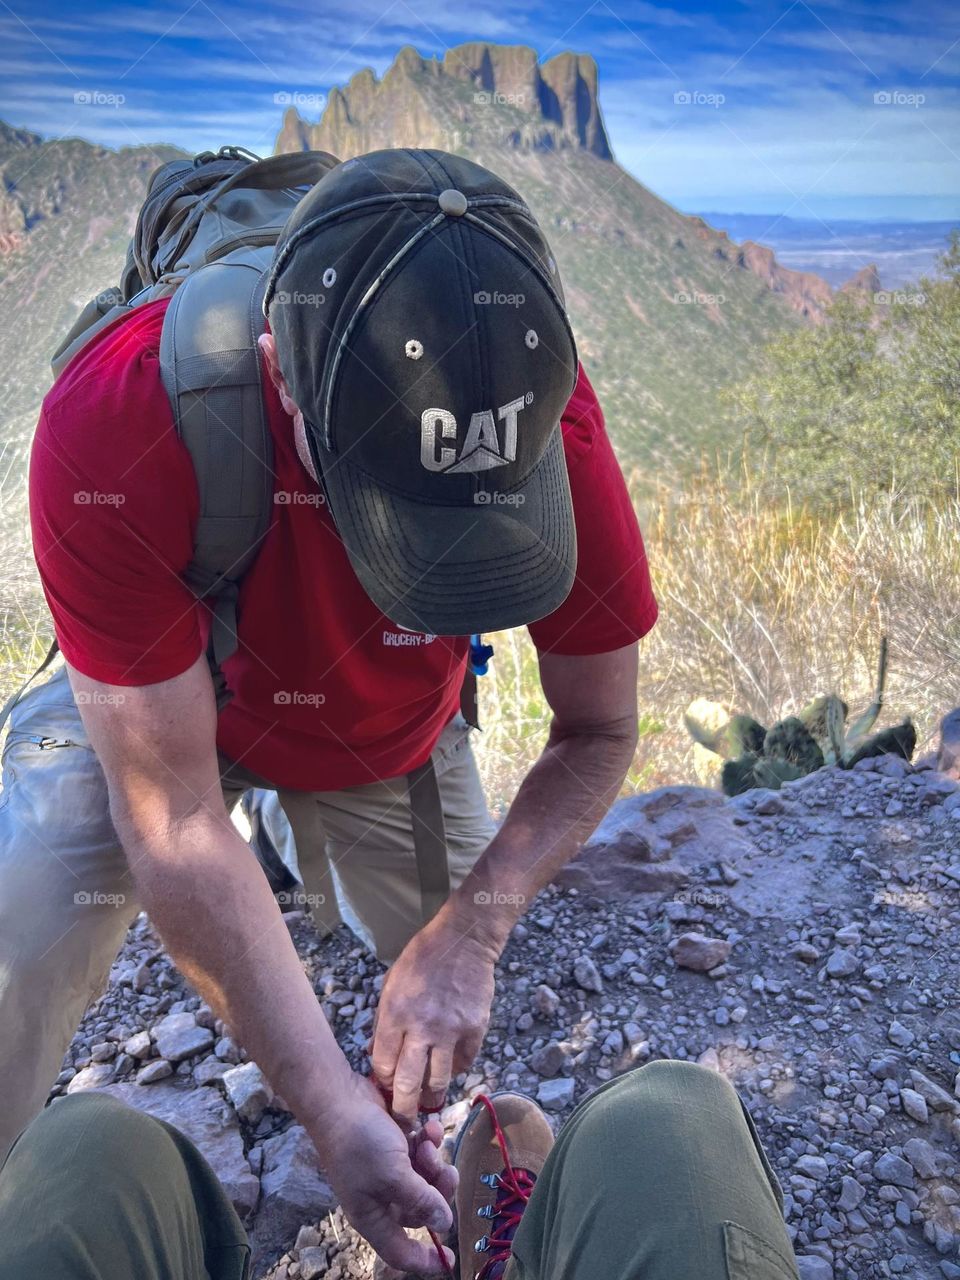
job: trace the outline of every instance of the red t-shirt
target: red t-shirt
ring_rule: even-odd
[[[204,649],[209,617],[180,577],[191,560],[199,498],[192,463],[177,434],[159,372],[158,351],[166,300],[142,306],[98,335],[72,362],[45,398],[32,452],[29,496],[35,554],[62,652],[71,665],[93,679],[120,686],[148,685],[175,677],[190,667]],[[316,486],[296,454],[292,424],[265,373],[266,400],[274,447],[275,499],[270,529],[241,586],[238,604],[239,650],[224,666],[234,697],[219,716],[218,745],[225,754],[279,785],[299,789],[333,789],[401,775],[424,762],[457,707],[469,640],[465,637],[435,637],[402,631],[378,610],[359,585]],[[590,384],[582,370],[562,421],[580,554],[575,585],[563,606],[529,628],[537,648],[568,655],[613,651],[646,634],[658,614],[640,532]]]

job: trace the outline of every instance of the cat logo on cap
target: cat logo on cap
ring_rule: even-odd
[[[442,441],[457,441],[458,429],[455,415],[446,408],[430,408],[423,411],[421,418],[421,463],[427,471],[449,474],[482,472],[516,460],[518,417],[520,412],[533,398],[530,392],[498,408],[495,415],[491,409],[473,413],[460,450]]]

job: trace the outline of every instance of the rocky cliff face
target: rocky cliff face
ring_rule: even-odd
[[[343,89],[333,88],[320,122],[311,125],[293,108],[287,111],[275,150],[287,151],[311,148],[329,151],[343,159],[382,147],[413,146],[452,150],[483,141],[521,150],[583,149],[603,159],[613,158],[598,104],[596,63],[590,56],[565,52],[541,64],[533,48],[469,43],[448,50],[442,60],[424,58],[407,45],[379,82],[369,68],[357,73]]]

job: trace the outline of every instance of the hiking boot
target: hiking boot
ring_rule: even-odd
[[[479,1094],[457,1140],[454,1162],[460,1176],[456,1205],[461,1280],[499,1280],[504,1275],[511,1251],[512,1241],[532,1191],[555,1139],[548,1121],[536,1103],[521,1094],[505,1092],[489,1098]]]

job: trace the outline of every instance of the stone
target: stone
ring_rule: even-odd
[[[304,1127],[294,1123],[286,1131],[263,1141],[262,1192],[261,1203],[251,1236],[252,1261],[251,1274],[258,1275],[264,1268],[263,1261],[289,1249],[302,1224],[320,1221],[336,1203],[336,1197],[321,1171],[317,1153]]]
[[[530,1068],[542,1077],[549,1077],[556,1076],[562,1069],[566,1060],[566,1053],[560,1044],[556,1041],[549,1041],[548,1043],[532,1053],[527,1061]]]
[[[912,1086],[924,1099],[929,1109],[938,1112],[948,1112],[957,1113],[960,1109],[956,1099],[944,1088],[917,1069],[911,1069],[909,1074]]]
[[[726,961],[732,949],[731,944],[725,940],[708,936],[698,932],[689,932],[678,936],[672,948],[673,958],[676,966],[699,972],[706,972],[715,968]]]
[[[184,1089],[172,1081],[164,1081],[147,1089],[128,1083],[108,1085],[102,1091],[177,1128],[195,1144],[211,1166],[241,1218],[247,1218],[256,1207],[259,1195],[259,1182],[250,1169],[235,1115],[229,1105],[212,1089]]]
[[[559,1111],[573,1104],[576,1092],[576,1081],[571,1077],[561,1077],[545,1081],[540,1085],[537,1094],[537,1101],[542,1108],[547,1111]]]
[[[223,1074],[223,1083],[228,1097],[240,1117],[252,1125],[256,1125],[271,1102],[273,1095],[270,1087],[256,1063],[248,1062],[241,1065],[231,1067]]]
[[[828,957],[826,965],[826,972],[829,977],[837,979],[851,976],[859,970],[859,964],[855,952],[851,949],[839,947],[833,950]]]
[[[227,1071],[231,1069],[228,1064],[224,1063],[213,1055],[210,1055],[201,1062],[194,1068],[193,1075],[194,1081],[201,1086],[220,1082]]]
[[[558,1011],[560,1004],[560,997],[551,987],[545,984],[541,984],[536,987],[531,998],[531,1008],[536,1015],[546,1020],[554,1018]]]
[[[915,1175],[912,1166],[903,1158],[888,1150],[884,1152],[874,1165],[874,1175],[880,1183],[911,1189],[915,1186]]]
[[[903,1088],[900,1095],[903,1109],[906,1114],[919,1123],[928,1123],[928,1110],[926,1101],[921,1094],[912,1089]]]
[[[327,1261],[327,1252],[325,1248],[320,1246],[309,1246],[300,1251],[298,1257],[300,1268],[299,1273],[301,1280],[318,1280],[328,1272]]]
[[[168,1015],[159,1022],[153,1030],[159,1056],[175,1063],[209,1050],[214,1042],[214,1034],[209,1028],[198,1026],[193,1013],[183,1012]]]
[[[913,1042],[915,1038],[914,1033],[896,1019],[890,1025],[888,1029],[888,1038],[890,1042],[899,1047],[904,1048],[909,1047]]]
[[[96,1063],[83,1068],[74,1075],[66,1087],[66,1094],[98,1089],[107,1084],[113,1079],[115,1072],[114,1064],[106,1063]]]
[[[172,1065],[166,1058],[159,1058],[145,1064],[137,1073],[135,1078],[137,1085],[147,1085],[155,1083],[172,1075],[174,1070]]]
[[[143,1030],[136,1033],[127,1040],[124,1045],[124,1052],[137,1060],[148,1058],[152,1051],[152,1041],[148,1031]]]
[[[800,1280],[833,1280],[834,1272],[832,1265],[825,1259],[817,1255],[799,1255],[796,1259]]]
[[[602,979],[593,960],[586,956],[581,956],[574,962],[573,973],[574,979],[582,989],[598,993],[602,993],[604,989]]]
[[[918,1176],[925,1181],[937,1177],[938,1169],[937,1152],[930,1142],[920,1137],[915,1137],[908,1140],[904,1145],[904,1154]]]
[[[797,1172],[816,1181],[823,1181],[828,1177],[829,1169],[826,1160],[818,1156],[805,1154],[798,1158],[794,1167]]]
[[[866,1194],[864,1187],[855,1179],[849,1175],[843,1175],[841,1182],[841,1193],[837,1203],[840,1210],[848,1213],[858,1208]]]

